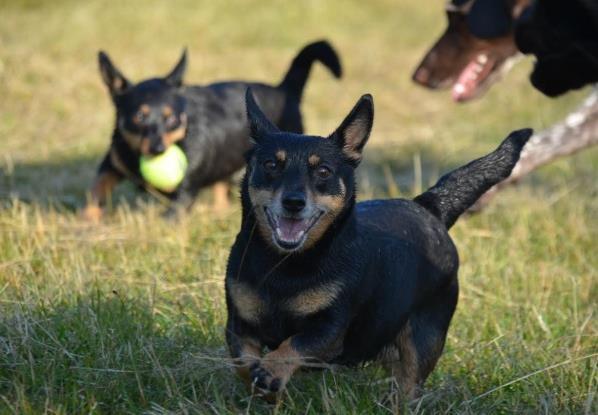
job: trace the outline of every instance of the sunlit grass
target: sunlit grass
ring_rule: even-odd
[[[562,116],[584,95],[576,92],[556,101],[544,98],[527,84],[525,61],[482,100],[465,106],[452,105],[447,94],[420,90],[408,80],[412,68],[444,24],[439,6],[413,0],[361,2],[203,1],[145,2],[0,1],[0,139],[4,149],[0,155],[0,413],[219,413],[268,412],[270,407],[250,398],[231,372],[223,337],[225,313],[222,285],[228,251],[240,223],[238,202],[227,212],[214,212],[209,206],[210,194],[203,194],[197,208],[175,225],[160,219],[161,204],[148,197],[136,197],[134,187],[125,185],[115,194],[106,223],[93,227],[76,216],[110,135],[113,109],[97,72],[96,53],[101,48],[109,52],[118,66],[133,80],[168,72],[185,44],[191,54],[187,80],[195,84],[233,77],[278,82],[298,48],[311,40],[326,37],[337,47],[344,64],[345,78],[337,82],[321,67],[314,67],[303,105],[308,132],[329,134],[363,92],[372,92],[376,102],[376,124],[358,180],[362,197],[411,196],[420,187],[432,183],[443,171],[492,150],[510,130],[526,126],[544,128]],[[430,378],[423,399],[410,407],[413,413],[596,413],[597,361],[595,312],[597,267],[596,248],[598,197],[596,178],[598,155],[595,149],[544,168],[517,187],[503,191],[483,214],[461,220],[452,232],[461,255],[461,296],[444,355]],[[300,374],[293,380],[279,413],[388,413],[392,405],[385,400],[392,383],[380,369],[372,367]]]

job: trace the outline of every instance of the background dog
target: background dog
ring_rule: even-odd
[[[109,149],[99,167],[97,176],[91,189],[91,198],[85,210],[85,216],[96,221],[102,215],[101,207],[116,185],[124,178],[131,180],[142,187],[158,192],[145,183],[139,172],[139,159],[141,155],[159,154],[175,143],[182,148],[187,157],[189,165],[182,183],[172,192],[162,193],[174,202],[168,211],[171,215],[180,208],[189,208],[200,189],[227,179],[244,165],[243,155],[249,146],[243,97],[248,84],[253,87],[266,112],[281,129],[296,132],[303,131],[300,107],[302,93],[314,61],[321,61],[338,79],[341,75],[340,61],[334,49],[325,40],[306,45],[296,56],[282,82],[277,86],[239,81],[220,82],[204,86],[183,86],[183,77],[187,63],[186,51],[171,72],[166,77],[149,79],[134,85],[113,64],[105,52],[99,52],[99,64],[102,78],[109,90],[116,110],[116,122]],[[220,185],[215,201],[221,205],[227,201],[227,185]]]
[[[364,95],[334,133],[327,138],[282,132],[261,111],[248,90],[247,107],[252,139],[257,143],[248,156],[248,165],[241,191],[243,214],[241,229],[231,250],[226,277],[226,297],[228,313],[226,336],[231,356],[237,360],[239,374],[249,385],[253,384],[270,399],[274,399],[297,369],[314,362],[338,363],[352,365],[381,358],[396,378],[405,397],[412,398],[435,366],[441,354],[458,298],[458,255],[448,231],[460,215],[489,188],[509,175],[532,130],[522,130],[511,134],[496,151],[442,177],[436,185],[413,200],[402,199],[355,202],[355,173],[373,124],[373,101],[371,95]]]
[[[433,89],[452,88],[452,98],[458,102],[464,102],[480,96],[511,67],[518,52],[515,42],[514,23],[532,0],[453,0],[446,3],[446,11],[448,23],[446,30],[425,55],[413,74],[412,79],[420,85]]]
[[[480,96],[510,68],[520,52],[535,55],[536,61],[529,80],[535,87],[548,96],[554,97],[570,90],[598,81],[598,7],[594,2],[583,0],[567,2],[547,0],[452,0],[447,3],[446,10],[448,21],[447,29],[426,54],[414,72],[412,79],[418,84],[433,89],[452,87],[452,97],[457,102],[465,102]],[[588,99],[564,120],[549,128],[536,134],[530,139],[510,177],[489,191],[476,205],[474,209],[481,209],[498,189],[518,180],[537,168],[554,160],[577,152],[598,143],[598,93],[592,93]]]

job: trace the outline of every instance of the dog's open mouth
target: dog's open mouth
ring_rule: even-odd
[[[309,232],[324,212],[318,211],[312,216],[308,218],[296,218],[277,215],[271,212],[268,208],[264,208],[265,213],[277,244],[282,248],[288,250],[292,250],[298,248],[305,240]]]
[[[498,69],[500,65],[498,61],[486,53],[479,53],[469,62],[461,72],[457,80],[452,87],[452,96],[455,101],[460,102],[466,101],[474,98],[480,95],[490,83],[488,77]]]

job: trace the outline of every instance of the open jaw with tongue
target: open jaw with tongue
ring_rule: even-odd
[[[310,217],[305,218],[301,217],[289,217],[274,214],[270,209],[264,208],[266,216],[272,231],[274,240],[278,246],[285,250],[291,251],[300,247],[306,239],[308,234],[311,229],[321,216],[323,212],[318,210]]]
[[[480,87],[484,84],[485,79],[491,74],[495,61],[490,59],[486,53],[480,53],[473,60],[469,62],[461,72],[458,78],[452,88],[452,96],[455,101],[464,101],[473,98],[482,91]]]
[[[498,59],[486,53],[479,53],[464,67],[452,87],[452,99],[458,102],[464,102],[476,98],[482,94],[503,74],[511,68],[517,57],[508,57],[505,59]]]

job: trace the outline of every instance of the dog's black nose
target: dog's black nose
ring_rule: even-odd
[[[299,212],[304,209],[306,203],[305,194],[301,192],[290,192],[283,195],[282,202],[283,206],[287,211],[295,213]]]
[[[157,155],[162,153],[167,149],[162,141],[160,141],[151,145],[150,150],[151,153],[155,155]]]

